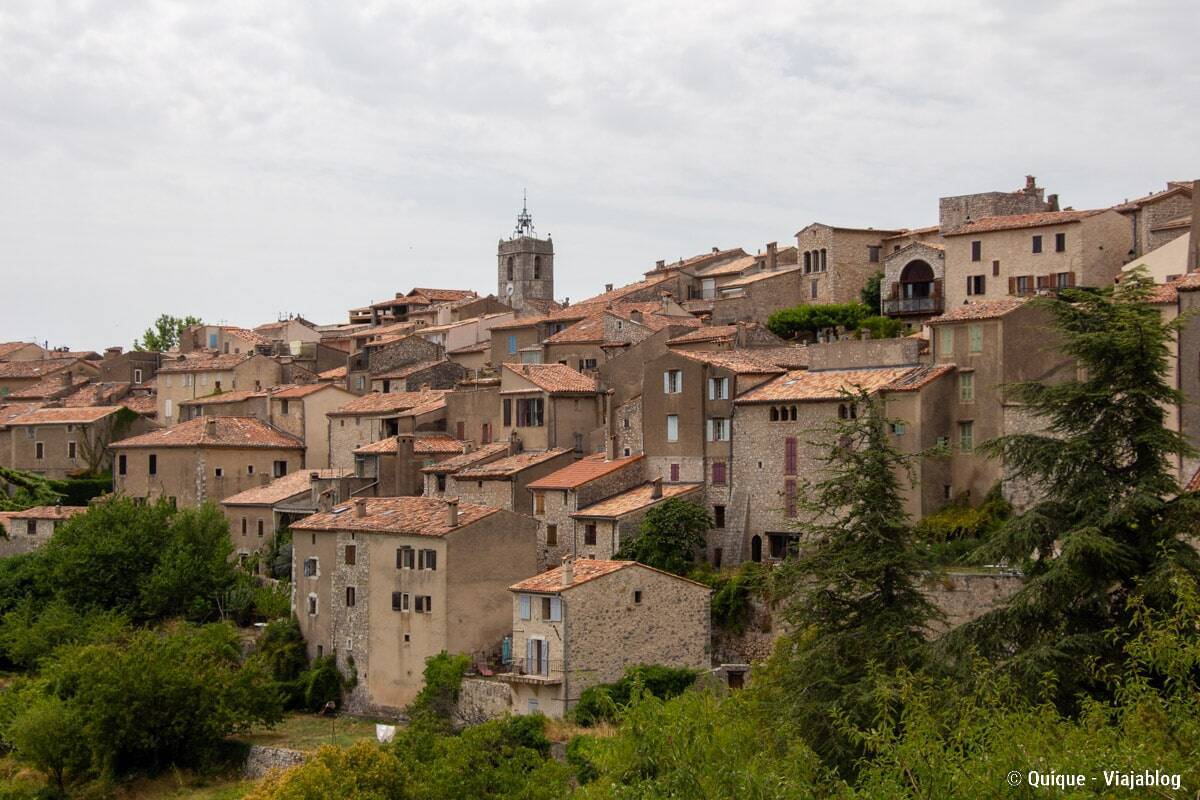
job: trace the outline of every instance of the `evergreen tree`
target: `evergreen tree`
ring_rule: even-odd
[[[1103,690],[1101,667],[1111,667],[1122,660],[1122,643],[1108,632],[1129,628],[1129,598],[1140,592],[1153,610],[1169,609],[1175,599],[1166,576],[1173,566],[1197,574],[1197,553],[1181,536],[1194,532],[1200,501],[1193,495],[1180,495],[1172,463],[1193,451],[1181,434],[1166,428],[1166,409],[1184,400],[1167,381],[1172,338],[1182,321],[1166,322],[1150,299],[1151,282],[1143,270],[1128,275],[1118,287],[1097,291],[1066,291],[1060,297],[1032,300],[1049,312],[1065,352],[1075,360],[1080,378],[1056,383],[1027,382],[1007,387],[1006,393],[1042,421],[1044,432],[1007,435],[982,445],[983,452],[1003,459],[1007,481],[1018,481],[1034,490],[1037,500],[993,534],[978,557],[1022,566],[1029,580],[1004,608],[985,615],[948,638],[948,644],[970,644],[1002,664],[1031,695],[1039,691],[1051,675],[1060,701],[1071,704],[1080,692]]]
[[[860,389],[845,393],[845,402],[854,404],[858,413],[817,433],[828,442],[816,474],[823,476],[819,482],[804,487],[795,501],[800,512],[801,554],[782,568],[781,585],[788,618],[797,632],[780,640],[763,681],[762,698],[773,707],[782,707],[800,732],[831,765],[847,770],[860,752],[842,733],[841,720],[868,727],[874,723],[871,697],[873,668],[887,673],[921,664],[928,624],[939,614],[919,587],[925,566],[901,497],[901,478],[912,479],[910,456],[897,451],[890,439],[883,400]]]

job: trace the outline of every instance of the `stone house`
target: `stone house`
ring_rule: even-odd
[[[664,485],[660,477],[651,481],[639,484],[599,501],[580,508],[570,515],[573,534],[572,557],[609,559],[615,557],[624,542],[639,535],[642,521],[651,509],[671,499],[684,500],[704,505],[704,487],[701,483]],[[713,566],[721,566],[719,550]]]
[[[115,454],[114,492],[131,497],[152,500],[165,497],[182,506],[198,506],[208,501],[216,502],[302,468],[304,447],[300,440],[253,418],[211,416],[196,419],[117,442],[111,446]]]
[[[757,347],[780,347],[787,346],[787,342],[774,334],[759,322],[744,322],[725,325],[705,325],[667,340],[667,347],[672,350],[700,350],[704,351],[717,350],[750,349]]]
[[[0,362],[0,400],[34,386],[52,377],[68,374],[73,382],[83,378],[95,378],[99,373],[99,362],[72,357],[50,358],[31,360],[12,360]]]
[[[271,344],[268,339],[251,330],[236,326],[198,324],[185,329],[180,337],[178,351],[183,354],[206,351],[228,355],[249,354],[258,352],[262,349],[269,350]]]
[[[884,259],[880,313],[901,319],[911,329],[919,328],[926,320],[941,313],[945,306],[945,246],[935,242],[915,241],[887,254]]]
[[[798,253],[795,247],[789,247],[779,250],[776,242],[767,243],[766,251],[751,256],[741,249],[723,251],[691,259],[679,271],[685,276],[691,278],[677,295],[686,298],[685,302],[711,302],[717,299],[722,288],[729,283],[758,272],[772,271],[781,266],[793,266],[797,264]]]
[[[556,564],[566,555],[574,556],[582,552],[595,552],[597,546],[596,527],[592,522],[585,535],[582,530],[586,525],[576,523],[573,514],[581,509],[642,483],[645,479],[645,460],[642,454],[616,458],[610,453],[599,453],[584,457],[530,483],[528,487],[533,494],[532,514],[538,522],[538,563],[541,568]]]
[[[25,387],[8,395],[8,400],[15,402],[42,402],[59,401],[82,390],[91,384],[90,376],[76,374],[69,370],[65,370],[49,376],[34,384]],[[110,403],[98,403],[106,406]]]
[[[303,469],[291,472],[264,485],[254,487],[224,498],[220,504],[229,524],[230,537],[240,558],[268,548],[277,533],[286,530],[291,523],[347,500],[367,483],[345,470],[322,469],[318,470]]]
[[[501,424],[500,377],[488,377],[463,381],[445,395],[447,427],[459,441],[468,441],[477,446],[485,446],[499,439]]]
[[[461,454],[447,457],[421,468],[424,485],[422,496],[440,498],[446,495],[450,476],[461,470],[490,463],[514,454],[510,443],[504,442],[487,444],[476,447],[472,442],[463,442],[464,450]]]
[[[583,691],[593,685],[617,681],[632,665],[653,664],[702,670],[710,668],[710,588],[701,584],[633,562],[577,559],[510,586],[513,659],[510,671],[498,677],[510,685],[512,709],[518,713],[541,713],[554,718],[562,717],[577,703]]]
[[[408,333],[394,336],[383,336],[366,344],[350,356],[347,365],[347,387],[352,391],[363,393],[369,390],[372,375],[380,375],[415,363],[444,360],[444,349],[423,337]]]
[[[1171,181],[1163,191],[1153,192],[1145,196],[1112,207],[1128,219],[1132,243],[1128,257],[1139,257],[1156,249],[1175,239],[1188,233],[1189,227],[1183,220],[1192,213],[1193,195],[1193,181]]]
[[[125,383],[135,387],[144,385],[153,379],[163,359],[163,354],[156,352],[136,350],[125,352],[119,347],[107,348],[100,364],[99,380],[104,382]]]
[[[509,608],[503,600],[506,587],[534,573],[534,520],[497,508],[424,497],[394,498],[361,498],[293,523],[293,610],[306,640],[309,657],[335,654],[340,670],[357,674],[357,683],[347,696],[346,708],[353,713],[398,713],[413,700],[423,684],[425,660],[444,651],[482,656],[496,650],[512,624]]]
[[[1011,192],[995,191],[939,198],[939,229],[943,234],[955,230],[971,221],[991,217],[1023,215],[1059,211],[1057,195],[1045,196],[1043,188],[1036,185],[1036,177],[1026,175],[1024,188]]]
[[[322,336],[316,325],[301,317],[289,317],[289,318],[259,325],[254,328],[253,332],[273,345],[284,345],[289,352],[300,348],[292,348],[292,344],[315,344],[322,341]]]
[[[361,447],[401,433],[431,432],[445,430],[444,390],[424,390],[416,392],[371,393],[357,398],[327,413],[329,429],[328,437],[332,467],[349,469],[354,467],[354,451]]]
[[[801,290],[805,303],[851,303],[859,301],[861,291],[871,277],[882,270],[885,241],[903,233],[903,231],[837,227],[814,222],[796,233],[797,248],[800,252]]]
[[[763,321],[776,311],[806,302],[800,267],[794,266],[779,266],[774,269],[767,269],[729,281],[720,288],[714,301],[710,319],[714,325],[724,325],[738,322]]]
[[[462,367],[466,375],[477,376],[490,369],[491,359],[491,340],[458,348],[447,352],[447,358]]]
[[[0,343],[0,362],[39,360],[46,358],[48,351],[36,343],[15,341]]]
[[[43,546],[64,523],[71,518],[87,511],[87,507],[63,506],[40,506],[16,512],[2,512],[8,536],[0,539],[0,558],[30,552]]]
[[[422,386],[434,389],[453,389],[457,382],[466,378],[466,369],[461,365],[448,359],[439,359],[417,362],[370,375],[370,392],[418,392]]]
[[[454,321],[444,324],[418,327],[416,334],[442,347],[444,352],[491,341],[491,326],[512,321],[515,316],[511,310],[482,316]]]
[[[209,351],[197,351],[175,357],[165,356],[156,377],[159,422],[168,427],[188,419],[179,407],[182,402],[238,390],[260,392],[267,388],[285,383],[283,366],[273,358],[254,352],[219,354]]]
[[[500,390],[501,422],[496,439],[504,440],[516,435],[525,450],[542,450],[567,447],[580,455],[588,451],[588,444],[594,433],[604,425],[604,395],[595,379],[562,364],[505,364],[502,369]]]
[[[1093,211],[1061,211],[978,219],[945,233],[945,308],[952,309],[972,301],[1032,296],[1040,292],[1075,286],[1100,287],[1111,286],[1126,260],[1129,249],[1129,221],[1113,209]]]
[[[500,508],[532,517],[534,497],[528,487],[534,481],[574,461],[574,453],[568,449],[553,449],[542,451],[527,451],[462,468],[448,475],[447,495],[460,497],[463,501]]]
[[[915,453],[930,449],[946,438],[952,426],[943,411],[953,389],[954,365],[903,365],[877,367],[791,371],[738,396],[735,403],[731,489],[727,507],[722,510],[724,529],[719,537],[725,561],[781,560],[795,553],[801,541],[796,526],[800,514],[797,499],[806,484],[822,481],[826,440],[834,435],[837,422],[856,416],[857,407],[843,392],[864,391],[881,397],[895,444],[901,451]],[[949,498],[942,490],[949,468],[942,458],[921,459],[916,486],[904,487],[906,509],[916,517],[935,510]],[[885,344],[881,341],[843,344]]]
[[[505,363],[542,363],[542,342],[593,314],[597,309],[583,304],[558,309],[547,314],[532,314],[490,327],[491,341],[490,346],[491,366],[498,371]]]
[[[120,406],[95,407],[42,407],[6,420],[7,435],[0,436],[0,465],[57,479],[84,472],[105,472],[111,468],[112,458],[108,450],[110,444],[129,436],[143,433],[156,427],[153,423],[129,413]]]
[[[464,443],[444,434],[421,434],[402,433],[355,449],[355,473],[358,477],[371,482],[360,494],[379,497],[398,496],[420,496],[424,493],[425,483],[423,469],[434,465],[438,462],[463,453]]]
[[[564,364],[586,374],[594,374],[598,367],[665,329],[668,338],[700,325],[700,320],[688,313],[667,295],[658,302],[634,303],[621,303],[605,308],[599,308],[590,316],[545,339],[543,343],[542,362]]]

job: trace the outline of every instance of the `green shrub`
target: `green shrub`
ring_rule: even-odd
[[[768,319],[767,327],[778,336],[789,339],[802,338],[811,338],[821,331],[841,328],[845,330],[857,330],[863,321],[874,314],[876,310],[859,303],[845,304],[806,304],[774,312]]]
[[[337,666],[335,656],[323,656],[313,660],[311,668],[300,677],[303,688],[303,707],[314,712],[322,710],[331,702],[340,709],[346,681]]]
[[[756,595],[762,596],[768,577],[768,570],[763,565],[752,562],[746,562],[740,566],[736,572],[719,575],[709,584],[714,590],[711,602],[712,619],[715,625],[725,630],[740,634],[745,630],[753,611],[752,601]]]
[[[61,600],[55,600],[45,606],[27,598],[16,608],[0,618],[0,652],[5,662],[15,668],[25,670],[34,668],[38,662],[52,654],[58,647],[69,644],[100,643],[115,640],[128,632],[128,621],[118,613],[102,611],[80,612]]]
[[[881,339],[896,338],[902,335],[904,328],[903,323],[896,319],[884,316],[871,316],[864,319],[858,324],[857,329],[860,333],[864,331],[869,331],[872,339]]]
[[[111,474],[105,473],[96,475],[82,476],[50,481],[51,488],[63,496],[62,504],[72,506],[87,506],[91,500],[109,493],[113,490],[113,482]]]
[[[614,683],[595,685],[584,690],[570,716],[579,725],[590,726],[603,722],[615,722],[634,697],[643,694],[665,699],[677,696],[693,685],[700,672],[692,669],[667,667],[660,665],[638,665],[628,669],[623,677]]]
[[[290,613],[291,603],[291,585],[286,582],[267,582],[255,588],[253,595],[253,608],[256,615],[263,620],[276,620],[288,617]]]
[[[462,680],[470,666],[470,658],[464,654],[453,654],[444,651],[427,659],[424,671],[424,685],[408,709],[410,717],[431,724],[434,728],[449,729],[457,703]]]

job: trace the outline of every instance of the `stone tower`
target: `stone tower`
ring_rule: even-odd
[[[530,301],[552,301],[554,297],[554,261],[553,244],[550,238],[542,239],[536,238],[531,216],[525,202],[512,235],[506,240],[501,238],[498,248],[498,298],[517,310],[523,310],[533,305]]]

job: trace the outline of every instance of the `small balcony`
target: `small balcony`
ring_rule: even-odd
[[[507,666],[509,671],[496,675],[499,680],[515,683],[520,683],[542,685],[550,685],[562,683],[563,678],[564,664],[562,660],[531,658],[516,658]]]
[[[937,314],[943,311],[943,298],[939,296],[923,296],[925,297],[891,298],[883,300],[883,311],[885,315],[896,316],[923,314]]]

